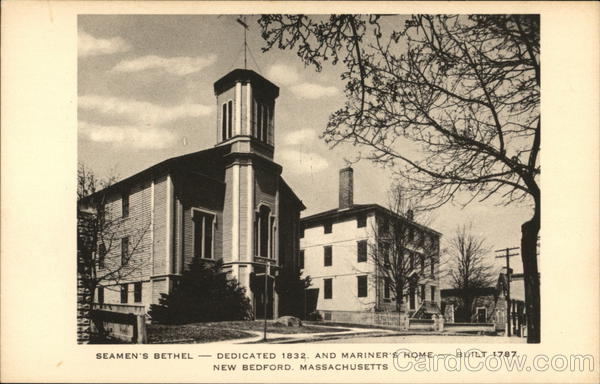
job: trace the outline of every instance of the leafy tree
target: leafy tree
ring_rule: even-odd
[[[251,305],[244,288],[240,286],[237,280],[229,278],[226,273],[222,271],[222,262],[210,263],[203,263],[194,261],[188,270],[184,271],[181,279],[170,294],[162,294],[158,304],[154,304],[150,306],[149,314],[153,321],[164,324],[178,324],[198,322],[246,320],[251,318]]]
[[[466,321],[471,321],[472,317],[472,306],[476,290],[482,288],[487,288],[495,285],[492,266],[485,257],[490,252],[485,243],[484,239],[473,234],[471,227],[463,226],[458,228],[454,237],[451,241],[448,251],[450,258],[449,262],[451,266],[450,275],[452,282],[454,288],[459,290],[463,306],[463,316]]]
[[[406,18],[403,26],[401,16],[356,15],[306,16],[302,15],[264,15],[259,20],[267,50],[274,48],[295,49],[303,62],[320,70],[324,62],[343,63],[346,104],[332,115],[322,137],[333,146],[345,142],[360,146],[371,160],[391,167],[412,193],[433,208],[451,201],[467,204],[476,199],[483,201],[494,195],[496,202],[505,204],[522,203],[531,206],[532,217],[521,226],[521,252],[524,272],[528,325],[528,342],[540,342],[540,298],[536,246],[540,223],[539,157],[541,126],[539,109],[540,93],[540,68],[539,15],[418,15]]]

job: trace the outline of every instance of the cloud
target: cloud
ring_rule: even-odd
[[[127,73],[136,72],[153,69],[160,69],[174,75],[183,76],[196,72],[198,72],[215,63],[217,56],[213,54],[210,55],[197,57],[163,57],[152,55],[144,56],[121,61],[112,68],[112,72],[122,72]]]
[[[177,137],[173,132],[163,128],[135,126],[107,126],[95,124],[91,124],[84,121],[79,121],[79,133],[89,140],[94,142],[122,146],[127,146],[128,148],[145,149],[161,149],[170,147],[176,143]]]
[[[337,88],[332,86],[322,86],[318,84],[305,82],[292,86],[291,89],[295,96],[302,99],[317,99],[322,97],[335,96],[338,92]]]
[[[291,171],[293,173],[304,175],[319,172],[324,170],[329,167],[329,162],[323,157],[315,153],[309,152],[304,152],[285,148],[279,152],[279,156],[283,164],[284,169]]]
[[[288,85],[294,84],[298,82],[300,78],[298,73],[295,68],[287,65],[281,64],[273,64],[269,69],[267,75],[269,79],[273,81],[277,84]]]
[[[148,122],[152,124],[161,124],[184,118],[194,118],[203,117],[209,115],[213,112],[213,107],[200,104],[185,103],[174,106],[163,106],[147,102],[119,98],[94,95],[83,95],[78,98],[78,107],[84,110],[93,111],[108,115],[118,115],[129,119],[137,123],[144,122]]]
[[[84,31],[80,31],[78,37],[78,55],[81,57],[85,57],[118,53],[129,51],[131,48],[130,44],[123,39],[119,37],[110,38],[106,39],[102,38],[97,38],[88,34]]]
[[[319,84],[307,82],[302,82],[301,78],[297,70],[291,66],[283,64],[274,64],[269,69],[267,75],[268,78],[278,84],[289,86],[293,94],[300,99],[318,99],[318,98],[334,96],[338,93],[338,88],[331,86],[324,86]]]
[[[305,143],[316,138],[317,138],[317,134],[314,130],[310,129],[300,129],[302,130],[297,130],[290,133],[285,136],[283,140],[284,144],[289,145],[296,145],[300,144]]]

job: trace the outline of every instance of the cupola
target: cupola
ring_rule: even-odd
[[[217,144],[233,141],[238,137],[250,137],[272,147],[274,146],[274,120],[275,100],[279,94],[279,87],[252,70],[244,69],[235,69],[218,80],[214,84],[214,91],[217,98]]]

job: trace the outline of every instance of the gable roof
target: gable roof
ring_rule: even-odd
[[[172,170],[186,165],[192,162],[205,160],[210,162],[216,160],[220,161],[225,154],[229,152],[229,146],[220,146],[206,149],[167,159],[130,176],[120,180],[104,189],[97,191],[93,194],[85,197],[80,200],[83,202],[90,199],[94,196],[104,193],[115,191],[125,188],[139,180],[149,176],[158,174],[168,170]]]
[[[105,193],[124,189],[139,180],[165,172],[171,172],[180,169],[188,168],[194,164],[212,165],[216,168],[222,164],[224,156],[230,152],[231,145],[222,145],[210,148],[167,159],[130,176],[120,180],[104,189],[97,191],[93,194],[82,198],[80,202],[84,202],[101,193]],[[285,181],[282,176],[279,176],[283,190],[287,192],[303,211],[306,208],[302,201],[294,192]],[[221,182],[207,175],[196,172],[191,172],[193,173],[212,180],[212,181]]]

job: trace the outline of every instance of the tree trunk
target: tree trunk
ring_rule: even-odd
[[[464,321],[469,323],[471,322],[472,308],[473,298],[469,295],[465,295],[463,298],[464,309],[463,311],[464,317]]]
[[[536,206],[534,216],[528,221],[523,224],[521,228],[522,233],[521,244],[521,253],[523,265],[525,290],[525,297],[527,321],[527,343],[540,343],[540,281],[537,262],[537,242],[540,226],[540,202],[538,197],[535,201]]]
[[[396,295],[396,311],[398,312],[402,312],[403,308],[403,291],[402,287],[397,287],[395,291]]]

